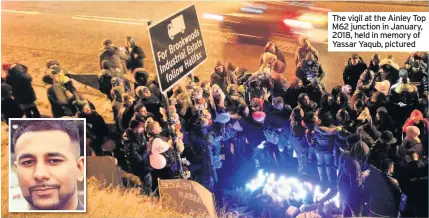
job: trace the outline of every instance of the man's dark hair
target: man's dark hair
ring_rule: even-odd
[[[393,163],[394,162],[389,159],[385,159],[381,162],[380,166],[380,170],[385,173],[387,173],[389,169]]]
[[[137,112],[138,112],[142,109],[140,108],[146,107],[142,104],[136,104],[134,107],[134,111]]]
[[[13,136],[12,145],[15,150],[16,143],[21,136],[25,133],[30,132],[53,131],[58,130],[67,133],[70,138],[72,143],[76,143],[78,148],[78,154],[80,154],[80,145],[79,130],[77,126],[74,121],[68,120],[27,120],[18,126],[19,127],[14,131]]]

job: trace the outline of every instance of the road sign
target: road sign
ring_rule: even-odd
[[[149,28],[149,37],[151,41],[152,51],[157,72],[160,88],[162,93],[166,93],[170,89],[183,78],[188,75],[197,67],[207,59],[207,54],[202,35],[195,6],[193,5],[172,15],[157,23],[153,24]]]

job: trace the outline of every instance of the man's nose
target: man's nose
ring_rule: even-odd
[[[50,176],[47,166],[42,162],[37,164],[35,170],[33,174],[33,178],[36,180],[41,181],[47,180],[51,177]]]

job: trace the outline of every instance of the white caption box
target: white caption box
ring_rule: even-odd
[[[405,52],[418,51],[429,51],[429,12],[328,12],[328,52],[372,51],[401,51]]]

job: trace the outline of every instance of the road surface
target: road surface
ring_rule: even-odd
[[[44,72],[46,61],[50,59],[57,59],[64,68],[76,73],[99,73],[98,57],[103,39],[110,38],[117,46],[123,46],[125,36],[135,36],[137,43],[143,48],[148,57],[145,61],[145,67],[151,74],[155,74],[155,70],[148,37],[147,22],[159,20],[193,3],[190,2],[2,2],[2,38],[1,47],[2,63],[9,62],[18,62],[27,65],[34,78],[35,83],[41,83],[41,76]],[[260,56],[263,50],[263,45],[238,43],[233,33],[226,33],[215,24],[210,23],[200,18],[204,40],[208,53],[208,60],[194,72],[203,79],[208,79],[217,60],[230,61],[253,72],[257,70]],[[315,6],[330,8],[334,11],[400,12],[428,11],[428,6],[412,5],[400,5],[383,3],[375,4],[365,4],[354,2],[314,2]],[[319,50],[323,67],[327,73],[324,82],[329,89],[338,84],[342,84],[342,72],[345,62],[352,52],[327,52],[327,44],[316,44],[315,47]],[[284,53],[287,63],[287,78],[292,79],[295,71],[293,54],[297,47],[297,39],[281,38],[276,42]],[[236,2],[228,4],[224,2],[199,2],[195,5],[200,16],[203,13],[218,13],[230,8],[244,3]],[[409,53],[380,53],[382,59],[392,54],[397,62],[401,65]],[[360,53],[367,62],[374,53]],[[46,99],[46,93],[38,93],[41,99]]]

